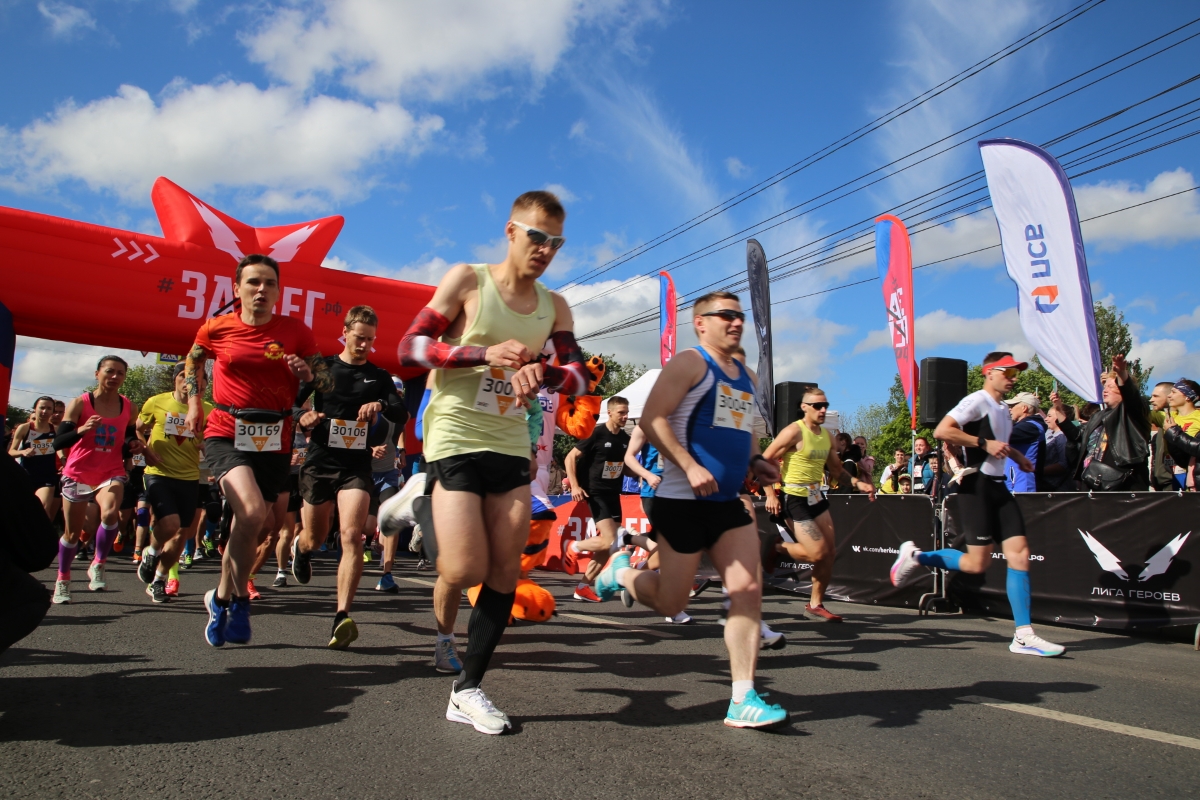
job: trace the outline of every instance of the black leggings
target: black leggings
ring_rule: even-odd
[[[50,594],[42,583],[28,574],[8,564],[4,564],[0,569],[0,652],[33,632],[38,626],[50,607]]]

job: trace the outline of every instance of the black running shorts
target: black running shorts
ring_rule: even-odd
[[[504,494],[522,486],[528,486],[530,482],[530,459],[487,451],[479,451],[440,459],[426,463],[426,469],[432,480],[427,491],[432,492],[433,480],[442,486],[442,490],[469,492],[482,496],[490,494]]]
[[[1026,536],[1023,516],[1014,498],[1005,485],[1003,478],[996,478],[977,472],[962,478],[960,491],[954,496],[953,507],[960,531],[964,534],[966,545],[982,546],[993,545],[1011,538]]]
[[[289,498],[287,509],[287,513],[300,513],[303,503],[303,498],[301,497],[299,485],[299,472],[289,474],[288,484]]]
[[[786,515],[795,522],[810,521],[814,520],[829,509],[829,502],[827,498],[823,498],[817,504],[809,505],[807,496],[802,497],[784,493],[785,503],[784,507]]]
[[[160,520],[172,515],[178,515],[180,528],[186,528],[192,524],[196,515],[198,497],[197,482],[193,480],[176,479],[157,475],[145,475],[146,499],[155,518]]]
[[[656,496],[648,514],[658,542],[664,539],[676,552],[688,554],[710,549],[727,531],[754,524],[741,499],[725,501],[685,500]]]
[[[616,492],[594,492],[588,494],[587,502],[592,518],[597,522],[611,519],[620,524],[622,517],[620,494]]]
[[[206,463],[218,482],[230,471],[240,466],[250,467],[264,500],[268,503],[274,503],[280,493],[286,489],[290,468],[291,452],[255,452],[236,450],[232,438],[214,437],[205,439],[205,451]]]
[[[302,467],[299,479],[300,494],[304,501],[311,505],[320,505],[334,500],[339,491],[358,489],[373,495],[374,488],[368,463],[365,470],[350,470],[342,468],[306,464]]]

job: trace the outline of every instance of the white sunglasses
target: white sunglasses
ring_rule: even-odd
[[[512,224],[526,232],[531,242],[536,246],[548,245],[550,249],[556,251],[562,247],[565,243],[565,237],[561,236],[553,236],[545,232],[514,220],[509,220]]]

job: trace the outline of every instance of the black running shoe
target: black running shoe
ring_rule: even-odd
[[[286,576],[283,572],[279,572],[273,582],[272,586],[275,588],[282,588],[287,587],[287,583]]]
[[[291,570],[293,576],[300,585],[308,585],[312,575],[311,560],[312,556],[310,552],[301,552],[299,548],[299,543],[298,538],[293,540],[292,549],[292,559]]]
[[[155,581],[157,566],[161,553],[150,555],[147,550],[143,550],[141,563],[139,563],[137,572],[139,580],[148,585]]]
[[[159,604],[168,603],[169,597],[166,593],[165,582],[157,578],[146,587],[146,592],[151,598],[154,603]]]

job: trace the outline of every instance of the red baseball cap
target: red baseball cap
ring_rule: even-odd
[[[982,370],[985,373],[993,369],[1000,369],[1015,368],[1024,372],[1028,367],[1028,362],[1018,362],[1010,355],[1005,355],[1000,359],[991,363],[983,365]]]

